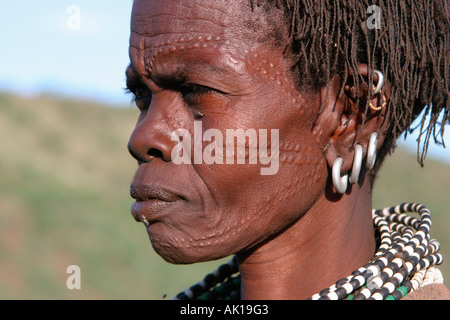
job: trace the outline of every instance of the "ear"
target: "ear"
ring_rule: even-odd
[[[326,147],[324,150],[324,155],[328,165],[331,169],[335,160],[340,156],[343,160],[341,171],[342,173],[351,171],[353,165],[354,153],[354,149],[357,144],[361,145],[363,152],[363,162],[365,164],[370,137],[374,132],[378,134],[377,149],[378,151],[384,141],[387,124],[385,120],[387,115],[387,108],[389,96],[389,85],[385,80],[382,88],[377,94],[373,94],[375,87],[380,79],[376,73],[370,72],[373,77],[371,82],[369,78],[369,73],[367,65],[362,64],[358,66],[359,85],[355,84],[355,76],[351,75],[347,78],[345,83],[338,77],[333,78],[329,87],[322,89],[322,97],[325,101],[322,112],[317,123],[322,127],[321,131],[323,142]]]

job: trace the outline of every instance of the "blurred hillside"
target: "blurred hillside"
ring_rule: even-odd
[[[127,153],[126,144],[138,116],[136,108],[109,107],[86,101],[77,101],[47,96],[24,98],[3,93],[0,100],[0,299],[161,299],[166,293],[168,298],[197,281],[223,261],[187,266],[169,265],[153,252],[143,226],[135,222],[130,213],[131,200],[128,187],[137,164]],[[432,212],[434,221],[431,235],[441,241],[443,255],[450,260],[450,206],[450,166],[427,160],[425,168],[419,168],[414,155],[398,150],[382,169],[377,183],[374,203],[375,207],[384,207],[407,201],[424,202]],[[68,290],[66,286],[68,265],[78,265],[81,269],[82,290]],[[440,268],[450,282],[450,269],[447,262]]]

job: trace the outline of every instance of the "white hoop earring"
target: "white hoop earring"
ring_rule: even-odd
[[[373,94],[375,95],[379,93],[384,83],[384,78],[383,73],[377,70],[374,70],[374,73],[377,74],[378,78],[377,84],[374,90]]]
[[[332,171],[332,179],[334,187],[336,191],[342,194],[344,194],[347,188],[348,180],[348,174],[342,175],[341,177],[341,168],[343,161],[342,157],[337,157],[339,158],[336,158],[333,164]]]
[[[374,167],[375,162],[376,158],[376,150],[378,139],[378,134],[374,132],[375,133],[372,133],[370,137],[368,149],[367,153],[366,166],[367,169],[370,170]]]
[[[361,145],[357,144],[354,149],[355,149],[352,172],[351,173],[349,180],[350,183],[353,184],[357,183],[360,173],[362,165],[363,157],[363,150]]]

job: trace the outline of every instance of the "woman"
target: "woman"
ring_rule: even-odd
[[[365,1],[234,0],[156,1],[135,0],[131,20],[130,55],[131,63],[126,72],[128,89],[133,93],[140,115],[129,142],[129,150],[139,165],[131,186],[131,194],[136,200],[132,208],[134,219],[145,223],[153,247],[167,262],[183,264],[207,261],[235,255],[232,261],[181,294],[177,298],[312,299],[398,299],[417,291],[425,282],[442,283],[434,265],[441,262],[437,242],[429,238],[429,214],[422,205],[405,205],[372,213],[372,188],[377,172],[399,135],[409,131],[413,120],[422,116],[420,163],[424,158],[428,141],[434,133],[435,140],[449,121],[449,14],[447,1],[384,1],[372,7]],[[240,154],[223,150],[230,145],[209,130],[225,134],[234,130],[246,133],[247,140],[238,140],[237,145],[245,148],[243,164],[236,161]],[[254,148],[265,150],[280,166],[270,174],[262,174],[261,169],[268,166],[260,152],[259,162],[249,160]],[[393,212],[419,211],[421,219],[414,220]],[[259,135],[256,145],[249,133],[267,129],[271,136]],[[195,150],[211,157],[208,161],[197,157]],[[440,283],[433,292],[448,293]],[[431,123],[423,128],[426,118]]]

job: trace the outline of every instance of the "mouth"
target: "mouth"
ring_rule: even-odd
[[[179,196],[172,192],[160,187],[151,185],[131,185],[130,190],[130,194],[132,198],[138,201],[145,201],[158,200],[166,202],[173,202],[181,200],[185,200],[183,197]]]
[[[136,200],[133,204],[131,210],[133,216],[137,222],[142,222],[147,226],[158,221],[162,218],[162,211],[166,208],[174,205],[182,201],[185,201],[185,198],[163,188],[152,185],[131,185],[130,192],[131,197]]]

